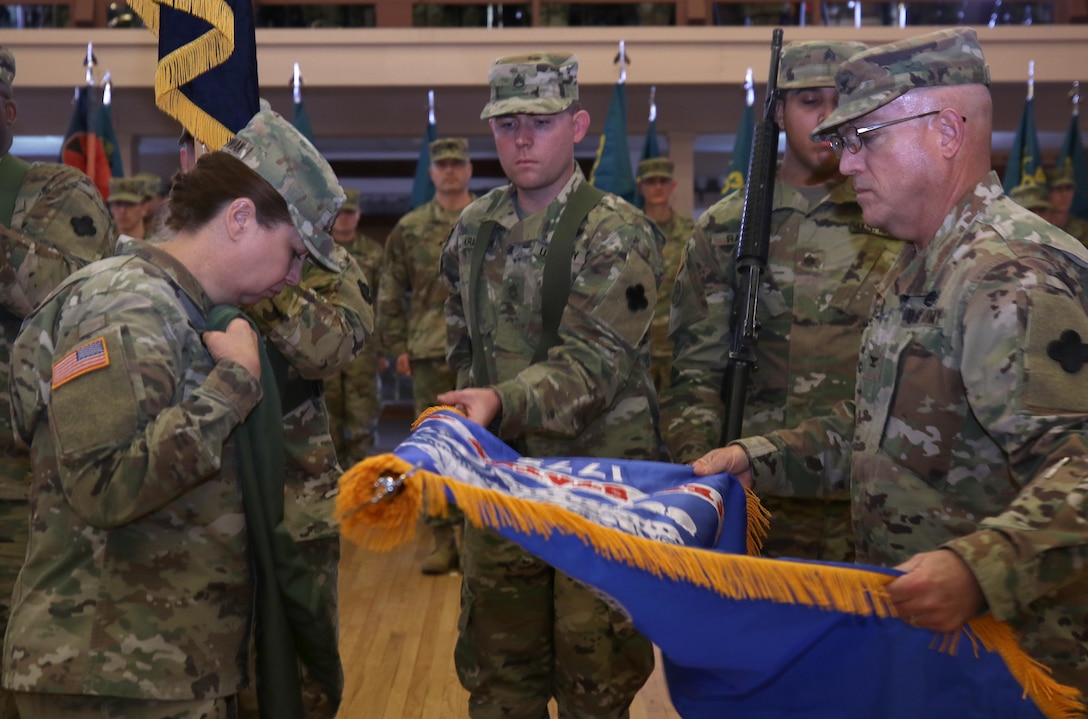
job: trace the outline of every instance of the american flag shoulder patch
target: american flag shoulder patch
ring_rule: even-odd
[[[109,355],[104,338],[101,337],[77,347],[52,365],[52,388],[56,389],[67,382],[86,373],[109,366]]]

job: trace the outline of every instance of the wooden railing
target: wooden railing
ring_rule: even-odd
[[[716,6],[763,4],[789,6],[793,24],[816,25],[826,24],[829,15],[825,8],[834,4],[823,0],[806,0],[795,2],[777,0],[655,0],[655,5],[673,5],[673,18],[675,26],[694,26],[714,24]],[[413,26],[413,7],[418,5],[485,6],[489,4],[483,0],[340,0],[334,3],[327,0],[253,0],[256,6],[306,6],[353,5],[368,6],[374,9],[376,28],[404,28]],[[108,27],[111,0],[40,0],[33,5],[67,6],[69,10],[69,24],[75,27]],[[1042,3],[1051,7],[1054,24],[1088,23],[1088,0],[1054,0]],[[529,12],[528,24],[534,27],[542,26],[542,5],[572,5],[599,4],[636,5],[638,0],[595,0],[591,3],[586,0],[526,0],[521,3],[505,3],[528,6]],[[1031,0],[984,0],[973,4],[987,4],[993,6],[1024,3]],[[945,0],[911,0],[912,3],[944,2],[948,5],[966,5],[966,2],[950,3]],[[15,0],[0,0],[0,5],[29,5]],[[887,6],[899,3],[882,3]]]

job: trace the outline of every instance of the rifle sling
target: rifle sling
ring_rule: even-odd
[[[560,344],[559,325],[569,297],[571,284],[570,270],[575,240],[579,229],[591,210],[605,196],[604,192],[583,181],[569,198],[558,220],[546,256],[542,284],[542,333],[531,362],[535,364],[546,359],[549,349]],[[490,381],[486,358],[483,351],[479,325],[478,285],[485,253],[497,226],[495,221],[489,220],[481,224],[471,258],[468,295],[472,303],[469,314],[469,326],[473,352],[473,376],[475,386],[486,386]]]

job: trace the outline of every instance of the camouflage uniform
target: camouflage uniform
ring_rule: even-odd
[[[4,650],[3,683],[40,716],[85,713],[115,701],[145,711],[158,702],[178,702],[162,708],[164,715],[185,717],[235,712],[235,696],[246,682],[249,629],[254,614],[254,586],[239,478],[241,466],[234,432],[262,398],[261,382],[237,361],[214,361],[202,338],[213,301],[183,261],[153,244],[123,237],[116,255],[73,273],[26,321],[11,350],[13,420],[17,436],[29,445],[33,471],[30,495],[30,535],[26,559],[18,577]],[[252,169],[279,192],[305,247],[322,266],[339,271],[331,238],[321,229],[332,223],[343,196],[327,163],[284,119],[263,110],[222,150]]]
[[[405,353],[409,354],[415,415],[438,403],[435,397],[455,388],[456,376],[446,361],[444,308],[448,292],[439,275],[440,256],[443,244],[460,215],[460,210],[446,210],[435,197],[402,217],[387,238],[382,260],[382,277],[378,297],[378,315],[381,339],[385,351],[395,358]],[[453,508],[447,517],[426,517],[425,522],[434,530],[436,550],[423,560],[422,569],[425,574],[439,574],[457,566],[459,558],[455,535],[464,520],[460,510]],[[458,154],[467,159],[467,140],[453,139]],[[436,162],[435,149],[450,143],[444,139],[431,143],[431,161]]]
[[[11,348],[23,320],[69,273],[112,252],[115,230],[111,216],[96,186],[86,175],[73,167],[54,163],[30,163],[19,187],[0,187],[0,195],[16,195],[10,225],[0,227],[0,383],[6,388],[10,385]],[[0,392],[0,633],[7,626],[12,591],[27,549],[27,494],[30,483],[30,459],[25,447],[16,444],[12,427],[10,395],[7,391]],[[0,82],[10,87],[15,75],[15,61],[9,50],[0,47]],[[7,691],[0,689],[0,719],[15,715],[13,702]],[[0,162],[11,162],[15,157],[4,155]]]
[[[546,250],[568,197],[585,179],[578,167],[549,207],[522,218],[516,209],[517,189],[511,185],[497,188],[465,209],[442,254],[442,273],[451,291],[447,312],[450,362],[458,371],[458,387],[489,386],[501,397],[501,412],[492,426],[497,435],[530,456],[594,456],[659,459],[655,397],[650,377],[648,332],[661,276],[660,235],[639,211],[608,194],[589,213],[574,241],[570,294],[559,330],[562,343],[549,351],[546,361],[529,364],[542,332],[541,282]],[[471,717],[546,717],[549,698],[554,694],[562,717],[625,717],[630,703],[653,669],[652,647],[622,615],[586,588],[493,533],[468,526],[465,531],[461,614],[455,660],[461,682],[469,691]],[[576,97],[576,58],[531,56],[500,59],[491,67],[492,100],[484,113],[561,111]],[[472,252],[482,222],[497,222],[476,287],[467,284]],[[476,322],[489,377],[472,377],[472,348],[467,321]],[[525,78],[526,95],[503,84],[517,77]],[[468,310],[478,301],[479,317],[468,317]]]
[[[1051,669],[1057,682],[1088,689],[1088,577],[1083,570],[1088,533],[1085,510],[1088,493],[1088,403],[1083,389],[1081,339],[1088,336],[1088,249],[1005,197],[996,174],[991,172],[963,194],[924,249],[909,244],[879,288],[873,319],[863,335],[856,402],[841,404],[833,416],[813,419],[795,429],[744,440],[757,488],[819,491],[827,465],[849,468],[859,561],[892,566],[917,553],[943,547],[966,562],[984,593],[986,610],[1015,628],[1024,650]],[[988,81],[974,30],[959,27],[885,45],[853,58],[839,70],[841,115],[833,114],[816,132],[828,132],[917,86],[982,84]],[[875,74],[897,84],[881,103],[858,85]],[[888,89],[885,81],[867,84],[874,94]]]
[[[853,398],[860,336],[867,320],[877,285],[903,245],[864,224],[851,181],[845,179],[828,188],[818,201],[780,180],[775,181],[767,267],[760,279],[757,312],[760,328],[756,352],[758,371],[750,373],[745,401],[743,433],[760,434],[827,413],[838,400]],[[732,327],[737,282],[735,256],[744,204],[744,192],[735,192],[716,203],[702,215],[688,244],[674,293],[670,327],[674,344],[673,383],[662,396],[662,430],[674,461],[691,462],[719,444],[725,407],[720,392],[733,338]],[[854,557],[849,496],[844,475],[828,474],[822,498],[762,496],[772,515],[771,531],[764,545],[764,554],[850,562]],[[808,54],[829,44],[813,42],[787,45],[780,80],[787,88],[829,86],[833,67],[821,66]],[[861,44],[844,42],[836,55],[849,56]]]
[[[655,387],[660,396],[669,383],[673,347],[668,335],[668,326],[672,292],[681,263],[685,246],[692,234],[694,223],[692,219],[673,211],[666,222],[655,222],[667,241],[662,252],[663,264],[663,276],[659,288],[654,318],[651,324],[651,352],[652,374]],[[638,181],[654,177],[666,177],[673,180],[673,162],[667,158],[652,158],[639,162]]]
[[[1052,192],[1060,188],[1075,188],[1074,174],[1071,166],[1063,166],[1061,167],[1049,168],[1045,171],[1049,191]],[[1076,238],[1084,245],[1088,246],[1088,221],[1070,213],[1068,220],[1063,226],[1051,218],[1051,222],[1068,234]]]
[[[340,545],[338,528],[334,522],[335,496],[341,469],[329,429],[329,417],[323,395],[322,378],[337,373],[351,363],[373,330],[373,314],[365,275],[346,249],[337,245],[334,254],[343,269],[337,274],[307,262],[299,286],[284,288],[277,296],[246,309],[261,333],[288,362],[287,383],[282,393],[284,416],[285,490],[285,525],[314,570],[319,585],[329,588],[330,616],[338,618],[337,586]],[[318,683],[304,680],[307,718],[334,717]]]
[[[341,465],[347,468],[367,457],[375,442],[381,407],[378,382],[378,358],[382,349],[372,336],[354,361],[341,371],[325,378],[325,397],[329,412],[331,433]],[[378,294],[382,245],[360,231],[351,243],[345,246],[365,275],[368,292],[367,300],[373,302]]]
[[[381,281],[378,293],[377,313],[383,350],[394,358],[407,352],[411,358],[412,380],[416,414],[435,404],[437,395],[454,388],[455,377],[446,362],[444,306],[448,293],[439,276],[439,264],[442,245],[460,214],[459,210],[447,211],[433,199],[408,213],[399,220],[387,239],[382,260]]]
[[[119,254],[78,271],[28,321],[12,352],[15,430],[30,445],[35,477],[31,492],[31,539],[25,563],[18,578],[4,651],[3,686],[17,691],[112,696],[179,701],[236,694],[247,679],[246,658],[254,590],[247,559],[246,525],[237,484],[237,459],[231,434],[261,397],[259,380],[235,362],[215,363],[208,354],[192,314],[204,319],[213,305],[193,276],[154,246],[131,239]],[[72,350],[104,337],[110,363],[51,390],[51,366]]]

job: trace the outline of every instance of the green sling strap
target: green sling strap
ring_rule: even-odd
[[[321,682],[334,710],[340,704],[343,680],[335,626],[328,612],[329,602],[324,590],[316,583],[310,566],[283,524],[285,462],[283,448],[283,423],[277,378],[261,339],[261,382],[263,398],[235,433],[240,455],[239,477],[248,534],[257,583],[255,639],[258,701],[261,715],[287,719],[304,719],[298,662],[305,664],[312,677]],[[211,309],[206,329],[223,331],[234,318],[241,317],[253,324],[252,320],[235,308],[223,305]]]
[[[5,227],[10,227],[14,210],[15,203],[25,175],[30,165],[17,157],[7,153],[0,161],[0,223]]]
[[[569,297],[571,285],[570,272],[574,244],[579,228],[592,209],[606,194],[584,180],[570,197],[559,218],[546,257],[542,283],[542,334],[532,359],[533,364],[545,360],[549,349],[560,344],[559,325]],[[470,303],[470,335],[473,353],[473,377],[475,386],[484,386],[490,382],[479,329],[478,286],[485,253],[497,226],[496,222],[489,220],[481,224],[472,253],[468,282]]]

